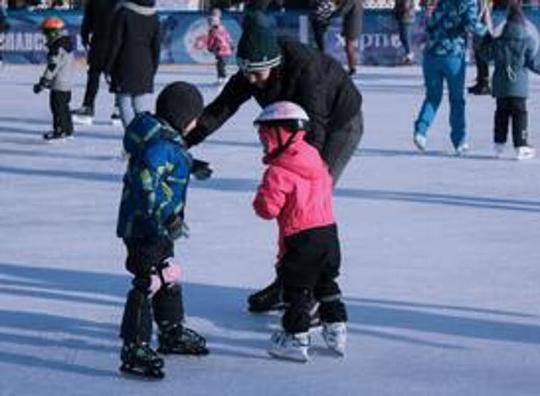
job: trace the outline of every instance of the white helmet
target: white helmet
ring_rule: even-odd
[[[303,108],[295,103],[287,101],[278,101],[264,108],[255,120],[254,123],[256,126],[264,123],[281,124],[287,124],[297,130],[306,130],[309,126],[309,117]]]

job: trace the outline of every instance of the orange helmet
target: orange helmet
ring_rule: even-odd
[[[43,20],[41,24],[41,29],[44,31],[50,31],[59,30],[63,29],[65,25],[63,20],[61,18],[52,16],[53,17],[48,17]]]

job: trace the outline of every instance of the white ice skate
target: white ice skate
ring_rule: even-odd
[[[338,355],[343,356],[345,355],[346,342],[347,338],[346,324],[343,322],[337,322],[333,323],[323,323],[322,335],[329,349],[337,353]]]
[[[466,142],[461,142],[455,149],[455,155],[458,156],[463,156],[469,151],[470,147],[468,143]]]
[[[495,143],[494,146],[495,156],[496,158],[500,158],[501,157],[503,153],[505,148],[505,144],[499,143]]]
[[[533,147],[527,146],[523,146],[516,148],[516,159],[519,160],[526,160],[535,158],[536,154],[535,150]]]
[[[73,123],[80,125],[93,125],[93,117],[91,116],[82,115],[72,114],[72,117]]]
[[[427,139],[425,136],[419,133],[415,133],[413,138],[413,142],[418,149],[419,150],[422,152],[424,152],[426,151]]]
[[[309,332],[292,334],[281,331],[277,331],[272,336],[271,340],[272,344],[268,351],[271,356],[280,359],[289,360],[299,362],[306,362],[310,361],[309,350],[311,344]]]

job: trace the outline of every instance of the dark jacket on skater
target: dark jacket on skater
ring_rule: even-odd
[[[536,50],[533,39],[527,32],[524,19],[522,14],[518,14],[514,19],[509,18],[504,26],[502,34],[491,43],[486,42],[480,50],[480,55],[487,61],[494,61],[495,66],[492,81],[492,95],[497,98],[504,97],[520,97],[524,98],[528,97],[529,91],[529,84],[528,69],[536,73],[540,73],[540,59],[536,58],[535,50]]]
[[[111,34],[111,38],[106,68],[106,72],[111,78],[111,92],[121,94],[140,95],[154,92],[154,76],[159,65],[160,47],[160,26],[154,0],[132,0],[120,3],[114,16]]]
[[[250,84],[242,71],[238,71],[228,82],[218,97],[206,107],[195,131],[188,136],[188,144],[193,145],[199,143],[216,130],[232,116],[244,102],[253,97],[262,108],[277,101],[289,101],[299,104],[306,110],[312,121],[312,131],[309,132],[308,141],[320,150],[326,141],[326,134],[341,128],[355,116],[361,109],[362,98],[352,81],[339,63],[332,58],[293,39],[281,38],[278,42],[282,58],[281,64],[272,70],[269,84],[265,88],[260,89]]]
[[[110,41],[111,26],[117,1],[115,0],[89,0],[86,5],[81,26],[81,38],[83,46],[89,49],[87,61],[90,67],[94,67],[102,71],[106,63],[109,39]]]

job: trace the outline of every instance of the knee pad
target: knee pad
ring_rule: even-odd
[[[152,296],[159,290],[163,287],[168,288],[173,286],[180,282],[181,275],[181,269],[179,265],[171,256],[163,261],[163,265],[159,268],[154,267],[151,272],[149,290],[150,296]]]

